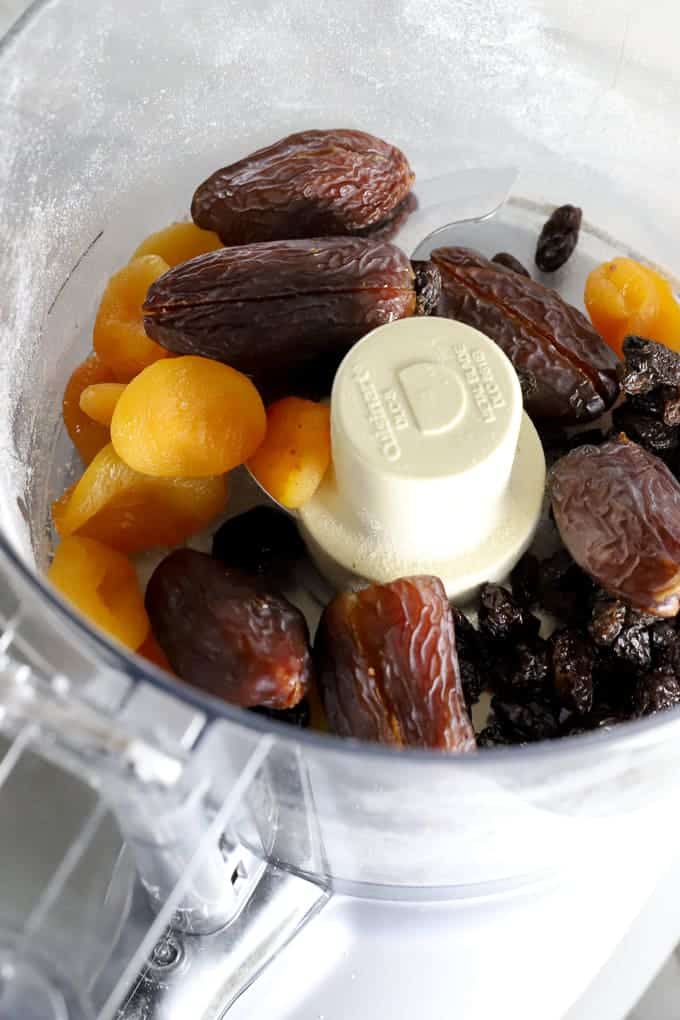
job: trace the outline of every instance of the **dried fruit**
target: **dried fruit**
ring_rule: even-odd
[[[629,258],[617,258],[594,268],[587,278],[584,297],[586,308],[595,327],[612,349],[621,357],[624,338],[630,334],[637,334],[676,349],[680,346],[680,307],[675,299],[669,282],[659,273]]]
[[[179,549],[167,556],[153,573],[146,590],[146,605],[154,634],[176,673],[186,682],[212,695],[245,707],[260,705],[276,709],[290,709],[305,695],[311,674],[307,627],[303,615],[281,595],[269,589],[260,579],[224,565],[212,557],[189,549]]]
[[[664,346],[638,336],[626,336],[623,343],[624,367],[621,373],[621,389],[633,401],[635,407],[670,426],[680,425],[680,355]]]
[[[517,642],[536,637],[540,628],[540,621],[533,614],[516,602],[511,593],[498,584],[486,584],[480,589],[479,624],[481,633],[493,642]]]
[[[348,234],[374,226],[389,218],[411,189],[414,176],[401,150],[372,135],[352,130],[309,130],[290,135],[211,175],[195,192],[190,210],[197,226],[216,231],[227,245],[238,245],[250,242]]]
[[[593,676],[595,661],[595,648],[585,634],[573,629],[563,629],[554,633],[551,639],[554,686],[561,704],[567,709],[582,714],[588,713],[593,705]]]
[[[492,698],[491,705],[493,715],[492,724],[495,724],[507,743],[524,743],[553,738],[560,735],[561,724],[558,711],[549,696],[538,695],[534,690],[524,691],[517,689],[510,694],[496,695]]]
[[[284,573],[292,564],[303,556],[305,548],[294,520],[291,516],[270,506],[258,506],[224,522],[214,535],[211,554],[227,565],[249,572],[270,577]]]
[[[680,426],[670,426],[653,416],[640,412],[631,401],[626,401],[612,412],[612,421],[616,432],[624,432],[628,438],[639,444],[651,453],[665,459],[675,452],[680,444]]]
[[[146,659],[150,662],[169,673],[173,673],[170,663],[150,630],[149,633],[143,643],[137,650],[137,654]]]
[[[136,553],[158,547],[170,547],[184,541],[208,525],[224,510],[227,499],[227,485],[224,476],[201,478],[158,478],[136,472],[119,458],[109,443],[93,460],[79,481],[60,499],[53,504],[52,512],[57,532],[63,537],[75,534],[95,539],[121,552]]]
[[[442,296],[440,314],[462,321],[478,329],[495,341],[508,356],[518,372],[529,373],[536,382],[536,390],[527,392],[525,405],[529,414],[538,419],[553,419],[567,423],[577,423],[598,417],[613,403],[617,395],[616,358],[581,313],[567,303],[554,291],[537,282],[508,271],[471,250],[463,248],[438,248],[430,256],[442,273]]]
[[[550,483],[553,513],[563,541],[576,562],[607,590],[646,612],[662,616],[674,616],[680,607],[680,486],[664,463],[635,444],[623,439],[609,441],[598,447],[581,447],[561,459],[552,469]]]
[[[83,392],[89,387],[96,384],[113,382],[115,378],[113,371],[96,354],[92,354],[72,372],[65,389],[63,399],[63,417],[68,434],[85,464],[89,464],[96,455],[110,440],[110,429],[94,421],[80,409],[80,399]]]
[[[513,596],[523,607],[530,608],[537,603],[539,596],[541,566],[537,557],[532,552],[526,552],[513,569],[510,576]]]
[[[521,262],[512,255],[505,252],[500,252],[492,257],[491,261],[524,277],[531,278],[531,275]]]
[[[87,386],[80,395],[79,405],[82,412],[95,422],[107,427],[107,436],[115,407],[127,384],[112,382],[100,382]]]
[[[47,577],[62,594],[91,622],[132,650],[140,648],[149,631],[149,622],[144,606],[143,598],[133,566],[125,556],[92,539],[73,536],[64,540],[58,545]]]
[[[133,260],[142,256],[151,255],[159,256],[167,263],[168,267],[173,267],[199,255],[222,247],[222,242],[215,232],[201,229],[191,222],[176,222],[148,236],[138,247],[132,256]]]
[[[546,686],[550,676],[550,658],[548,642],[538,637],[530,641],[520,643],[509,648],[496,664],[495,670],[496,676],[492,686],[503,692],[509,689],[515,690],[520,689],[538,691]]]
[[[167,357],[167,350],[150,339],[144,329],[142,309],[149,287],[167,272],[169,265],[157,255],[147,255],[134,260],[110,278],[99,306],[93,330],[93,347],[103,363],[111,369],[117,381],[127,382],[148,365]]]
[[[665,669],[658,669],[638,678],[635,684],[633,692],[633,706],[636,713],[642,715],[648,715],[658,711],[670,708],[680,704],[680,679],[673,673]]]
[[[412,260],[411,264],[415,274],[416,310],[416,315],[430,315],[435,314],[441,297],[441,274],[436,265],[431,260]]]
[[[231,368],[208,359],[188,356],[161,361],[145,369],[127,386],[116,406],[111,425],[111,440],[118,456],[136,471],[157,477],[202,477],[219,475],[241,464],[254,454],[264,438],[267,419],[261,398],[248,378]]]
[[[331,729],[338,734],[400,746],[415,746],[464,751],[475,748],[474,733],[465,709],[457,658],[454,625],[442,583],[435,577],[413,577],[338,595],[323,612],[315,645],[320,688]]]
[[[567,204],[555,209],[543,226],[537,244],[535,256],[536,265],[543,272],[553,272],[560,268],[567,262],[577,245],[582,217],[582,210],[572,205]]]
[[[308,698],[304,697],[292,708],[283,710],[279,710],[263,707],[254,707],[251,711],[276,721],[283,722],[301,728],[308,728],[311,723],[311,710]]]
[[[146,332],[166,348],[180,354],[196,354],[224,362],[252,377],[260,390],[286,383],[291,393],[294,380],[301,367],[345,353],[356,341],[378,325],[414,314],[416,305],[413,270],[406,255],[391,244],[360,238],[327,238],[315,240],[278,241],[225,249],[196,258],[170,271],[150,289],[144,308]]]
[[[248,463],[249,469],[255,478],[272,498],[287,508],[296,509],[304,505],[314,495],[328,468],[331,460],[330,411],[328,406],[295,397],[287,397],[273,404],[267,409],[267,428],[264,440]]]
[[[606,648],[612,647],[626,625],[627,613],[628,613],[626,605],[618,599],[614,599],[605,596],[595,599],[591,619],[589,626],[589,631],[596,645]]]
[[[451,611],[453,616],[456,641],[456,647],[463,691],[468,712],[472,705],[477,702],[484,688],[489,664],[489,656],[485,653],[484,643],[474,626],[460,610],[452,606]]]

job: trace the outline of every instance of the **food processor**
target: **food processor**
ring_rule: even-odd
[[[287,727],[205,696],[110,642],[63,602],[43,577],[52,546],[48,504],[71,478],[73,453],[60,421],[60,399],[68,375],[90,347],[93,316],[106,279],[145,234],[187,214],[192,189],[216,167],[302,127],[357,126],[399,144],[416,170],[420,208],[398,241],[410,254],[449,241],[530,258],[545,213],[563,201],[584,207],[579,253],[557,281],[562,295],[581,305],[584,276],[598,261],[624,253],[677,272],[675,170],[680,149],[675,106],[677,12],[671,3],[520,3],[390,0],[372,11],[352,0],[323,9],[307,0],[236,2],[37,0],[0,42],[2,85],[0,168],[0,324],[0,733],[0,1017],[9,1020],[245,1020],[265,1014],[290,1020],[430,1016],[621,1019],[677,942],[680,709],[604,731],[528,746],[458,756],[377,746]],[[305,591],[312,619],[325,595],[309,582]]]

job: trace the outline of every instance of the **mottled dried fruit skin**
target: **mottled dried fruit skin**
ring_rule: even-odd
[[[571,256],[577,244],[582,218],[582,209],[568,204],[556,208],[545,223],[541,231],[536,247],[535,260],[537,267],[543,272],[554,272],[565,264]]]
[[[474,734],[465,707],[456,650],[454,624],[442,583],[435,577],[413,577],[338,595],[323,612],[315,645],[319,685],[331,729],[340,735],[400,746],[413,746],[463,751],[475,749]]]
[[[414,176],[401,150],[363,131],[340,130],[310,130],[290,135],[214,173],[197,188],[192,201],[191,214],[197,226],[217,232],[226,245],[241,245],[256,241],[342,235],[366,229],[389,218],[411,189]]]
[[[411,264],[415,273],[416,315],[432,315],[436,312],[441,296],[441,274],[436,265],[431,260],[413,260]]]
[[[652,417],[669,426],[680,426],[680,354],[659,343],[638,336],[630,335],[623,340],[624,365],[620,373],[621,388],[628,398],[632,398],[637,408],[645,411]]]
[[[198,257],[170,271],[150,288],[144,308],[146,333],[175,353],[196,354],[224,362],[250,376],[260,389],[295,374],[297,369],[321,358],[343,354],[371,329],[393,320],[414,314],[416,306],[413,271],[406,255],[391,244],[360,238],[325,238],[313,240],[280,241],[227,248]]]
[[[255,577],[225,566],[214,558],[190,549],[179,549],[167,556],[155,570],[147,587],[145,603],[154,634],[175,672],[186,682],[228,702],[245,707],[263,706],[276,709],[290,709],[302,699],[310,682],[311,668],[307,626],[302,614],[284,598]]]
[[[463,248],[438,248],[430,255],[442,273],[442,297],[439,314],[460,320],[478,329],[495,341],[508,356],[518,372],[533,376],[537,387],[525,397],[526,410],[534,418],[576,423],[591,420],[602,414],[614,401],[618,392],[616,373],[617,359],[583,315],[553,291],[536,282],[500,267],[472,250]]]
[[[553,513],[563,541],[575,561],[607,590],[646,612],[661,616],[674,616],[680,607],[680,485],[663,462],[624,437],[603,443],[600,447],[581,447],[561,459],[552,469],[550,480]]]

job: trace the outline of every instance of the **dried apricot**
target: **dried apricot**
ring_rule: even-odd
[[[105,427],[91,419],[80,407],[80,399],[82,392],[90,386],[114,381],[113,371],[96,354],[92,354],[72,372],[65,389],[63,399],[63,417],[68,434],[85,464],[89,463],[95,456],[110,440],[109,428]]]
[[[156,255],[161,257],[171,268],[204,253],[223,247],[222,242],[216,233],[202,229],[191,222],[176,222],[148,236],[138,247],[133,255],[133,259],[148,255]]]
[[[95,540],[78,536],[66,538],[57,548],[47,575],[55,587],[91,622],[131,649],[137,649],[144,641],[149,631],[149,620],[144,606],[143,595],[133,566],[125,556]]]
[[[53,504],[52,511],[56,529],[62,537],[76,534],[96,539],[117,550],[129,553],[141,552],[158,546],[167,547],[176,545],[202,529],[224,510],[227,497],[227,483],[223,476],[200,478],[155,478],[137,472],[124,463],[109,443],[94,459],[78,482]]]
[[[670,284],[662,275],[630,258],[616,258],[597,267],[588,275],[585,288],[585,304],[594,326],[613,350],[621,357],[623,340],[628,334],[638,334],[680,351],[680,307],[674,297]]]
[[[263,403],[253,384],[245,375],[226,365],[198,356],[185,356],[158,362],[142,371],[126,388],[115,409],[111,425],[112,442],[118,455],[131,467],[140,472],[158,477],[202,477],[221,474],[243,463],[255,453],[265,436],[266,416]]]
[[[125,382],[131,379],[145,367],[168,356],[168,352],[148,337],[144,329],[142,308],[149,286],[171,268],[159,255],[146,255],[134,260],[110,278],[101,301],[94,326],[93,339],[94,350],[113,372],[116,380]]]
[[[297,397],[287,397],[271,405],[267,412],[267,432],[263,443],[247,465],[256,479],[276,501],[291,509],[299,508],[313,496],[330,464],[331,453],[330,436],[330,411],[327,406]]]
[[[103,382],[87,386],[81,393],[79,402],[80,410],[95,422],[107,427],[107,443],[108,441],[108,430],[116,404],[124,389],[126,384],[113,382]]]

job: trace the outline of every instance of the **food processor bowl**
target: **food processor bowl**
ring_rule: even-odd
[[[53,548],[48,506],[71,479],[75,457],[61,421],[61,395],[70,372],[89,350],[96,306],[110,272],[126,262],[143,236],[187,214],[194,187],[215,169],[289,132],[308,127],[357,127],[387,138],[406,151],[420,182],[460,168],[519,167],[510,202],[482,228],[526,258],[549,206],[567,201],[584,207],[583,262],[564,286],[579,300],[585,270],[606,256],[632,252],[677,274],[678,211],[674,183],[680,148],[675,102],[677,73],[672,33],[663,30],[668,4],[637,5],[606,0],[598,6],[529,0],[521,4],[390,1],[368,16],[365,4],[350,2],[323,9],[304,0],[217,3],[52,0],[34,3],[1,44],[0,167],[0,563],[3,630],[0,722],[10,742],[0,766],[1,799],[19,762],[27,752],[80,779],[126,847],[126,875],[140,874],[154,912],[135,914],[133,892],[118,896],[121,916],[143,918],[126,942],[107,912],[106,944],[116,980],[82,982],[82,960],[62,958],[66,985],[80,990],[82,1015],[109,1016],[173,916],[188,930],[210,932],[234,915],[238,887],[250,889],[261,860],[321,891],[400,899],[499,897],[570,871],[606,869],[612,855],[629,855],[631,881],[663,866],[655,847],[674,847],[680,752],[680,709],[584,736],[463,756],[384,748],[288,728],[201,695],[94,632],[42,578]],[[33,904],[18,921],[0,912],[0,932],[40,974],[40,953],[55,959],[48,906],[61,897],[82,852],[65,849],[44,885],[38,918]],[[85,809],[72,837],[92,842]],[[231,862],[229,896],[221,888],[224,861]],[[450,235],[473,244],[473,224]],[[312,897],[290,928],[289,935],[317,901]],[[117,852],[104,869],[122,867]]]

